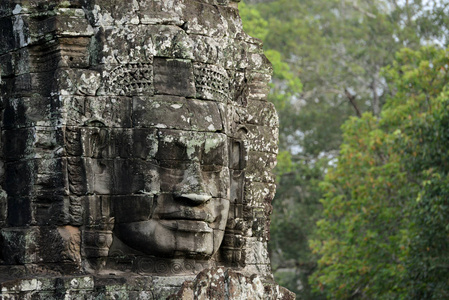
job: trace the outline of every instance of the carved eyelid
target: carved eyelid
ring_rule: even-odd
[[[156,168],[168,170],[172,171],[175,170],[184,171],[188,169],[192,163],[193,162],[185,162],[183,163],[178,161],[152,161],[148,163]],[[220,164],[200,164],[201,170],[204,172],[210,172],[212,173],[221,172],[223,169],[228,167]],[[176,165],[174,164],[170,167],[170,162],[175,163],[176,162]]]
[[[202,165],[201,168],[203,172],[209,172],[213,173],[217,172],[221,172],[225,166],[221,165],[211,164],[213,165]]]

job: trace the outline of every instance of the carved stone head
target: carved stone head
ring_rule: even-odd
[[[266,102],[271,68],[262,51],[261,43],[245,34],[234,2],[181,0],[169,1],[126,1],[94,0],[77,2],[69,7],[55,5],[48,16],[28,13],[32,10],[17,9],[13,19],[54,24],[32,33],[27,44],[2,49],[12,62],[16,54],[24,50],[29,57],[27,75],[1,64],[7,85],[2,88],[4,111],[2,123],[3,135],[10,143],[3,144],[2,159],[6,164],[2,185],[6,194],[0,207],[4,258],[9,264],[42,264],[49,268],[55,260],[67,265],[61,273],[82,270],[89,272],[125,272],[145,274],[194,274],[209,266],[234,266],[253,273],[269,274],[266,246],[271,208],[275,187],[271,171],[275,164],[278,120],[272,104]],[[10,257],[18,246],[19,241],[33,241],[34,245],[24,245],[30,251]],[[42,246],[50,242],[58,245],[57,254],[44,253]],[[23,91],[20,81],[29,78],[30,86]]]

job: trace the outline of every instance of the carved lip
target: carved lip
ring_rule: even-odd
[[[200,203],[203,203],[211,199],[212,197],[211,195],[205,194],[204,194],[186,193],[184,194],[179,194],[179,196],[178,197],[190,199],[192,201]]]
[[[183,209],[172,212],[162,213],[159,214],[159,218],[163,220],[179,220],[196,221],[200,221],[208,223],[210,223],[214,222],[215,218],[209,213],[204,211],[200,211],[192,209]]]
[[[171,230],[180,231],[199,233],[211,233],[214,231],[213,230],[207,223],[203,221],[191,220],[159,220],[160,224],[165,227]]]

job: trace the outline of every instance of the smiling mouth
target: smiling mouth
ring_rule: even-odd
[[[214,222],[215,219],[211,214],[204,211],[200,211],[189,209],[185,209],[176,211],[172,212],[164,213],[159,214],[159,218],[162,220],[176,220],[197,221],[201,221],[206,223],[210,223]]]
[[[168,229],[178,231],[180,231],[198,233],[212,233],[213,229],[209,226],[209,224],[203,221],[195,220],[188,220],[175,219],[171,220],[159,220],[160,224]]]

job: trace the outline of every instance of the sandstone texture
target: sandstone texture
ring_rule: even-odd
[[[274,106],[266,100],[272,67],[263,53],[261,42],[243,32],[236,1],[222,0],[48,0],[5,0],[0,2],[0,248],[0,282],[3,299],[178,299],[293,299],[292,293],[273,283],[267,249],[271,203],[276,189],[272,170],[276,164],[278,121]]]

